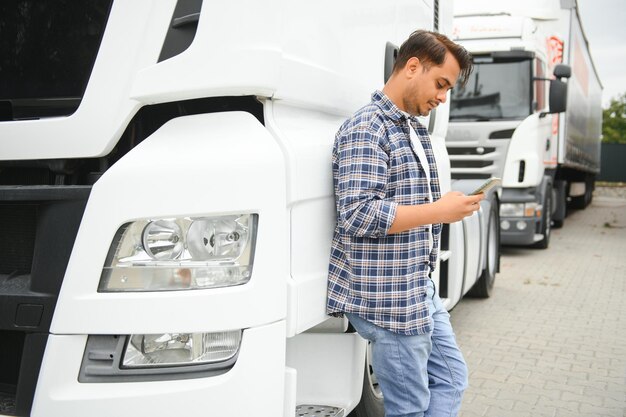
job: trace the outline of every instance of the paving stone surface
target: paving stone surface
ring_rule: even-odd
[[[558,417],[626,417],[626,187],[619,189],[597,189],[592,203],[587,209],[570,213],[562,229],[554,229],[549,249],[504,248],[501,260],[501,270],[497,277],[493,296],[485,300],[465,298],[451,313],[457,339],[470,369],[470,386],[464,397],[460,417],[490,416],[495,417],[539,416]]]

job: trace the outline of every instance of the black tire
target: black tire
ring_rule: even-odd
[[[585,198],[586,200],[586,206],[590,205],[592,202],[593,198],[593,194],[595,186],[594,181],[592,178],[588,178],[587,182]]]
[[[500,220],[496,201],[494,200],[491,204],[487,235],[486,254],[486,258],[485,267],[478,280],[470,290],[467,296],[478,298],[488,298],[492,293],[495,281],[496,274],[499,269],[500,247],[500,232],[499,228]]]
[[[350,413],[348,417],[384,417],[385,414],[382,393],[379,386],[376,381],[376,378],[370,363],[371,351],[368,343],[365,365],[362,395],[359,403],[354,410]]]
[[[545,192],[545,199],[543,203],[542,217],[542,221],[541,234],[543,234],[543,238],[539,241],[532,246],[539,249],[546,249],[549,247],[549,243],[551,234],[551,223],[552,201],[552,192],[551,187]]]
[[[554,212],[552,215],[559,218],[552,218],[552,227],[556,229],[562,227],[564,223],[564,219],[567,214],[567,204],[566,193],[563,186],[557,187],[555,183],[552,194],[556,207],[554,207]]]

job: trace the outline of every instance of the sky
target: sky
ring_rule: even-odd
[[[602,103],[604,108],[608,107],[611,98],[617,98],[619,94],[626,93],[626,0],[577,0],[583,28],[589,44],[592,57],[604,89]]]

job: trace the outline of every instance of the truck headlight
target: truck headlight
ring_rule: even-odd
[[[541,210],[542,206],[534,202],[530,202],[528,203],[502,203],[500,206],[500,217],[535,217],[537,212]]]
[[[500,217],[523,217],[524,213],[524,203],[502,203],[500,206]]]
[[[121,366],[125,368],[156,367],[194,365],[227,361],[235,356],[239,349],[241,341],[241,330],[212,333],[175,333],[132,335],[129,338],[125,348]]]
[[[102,272],[99,288],[99,292],[138,291],[158,291],[213,288],[240,285],[249,281],[252,272],[258,215],[254,214],[205,217],[192,217],[142,220],[126,223],[117,231]]]

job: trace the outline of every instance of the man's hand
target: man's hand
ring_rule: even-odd
[[[451,191],[442,196],[439,200],[432,204],[437,208],[438,217],[440,217],[440,222],[445,223],[452,223],[461,220],[466,217],[471,215],[481,207],[479,203],[484,197],[483,193],[468,196],[459,191]]]

